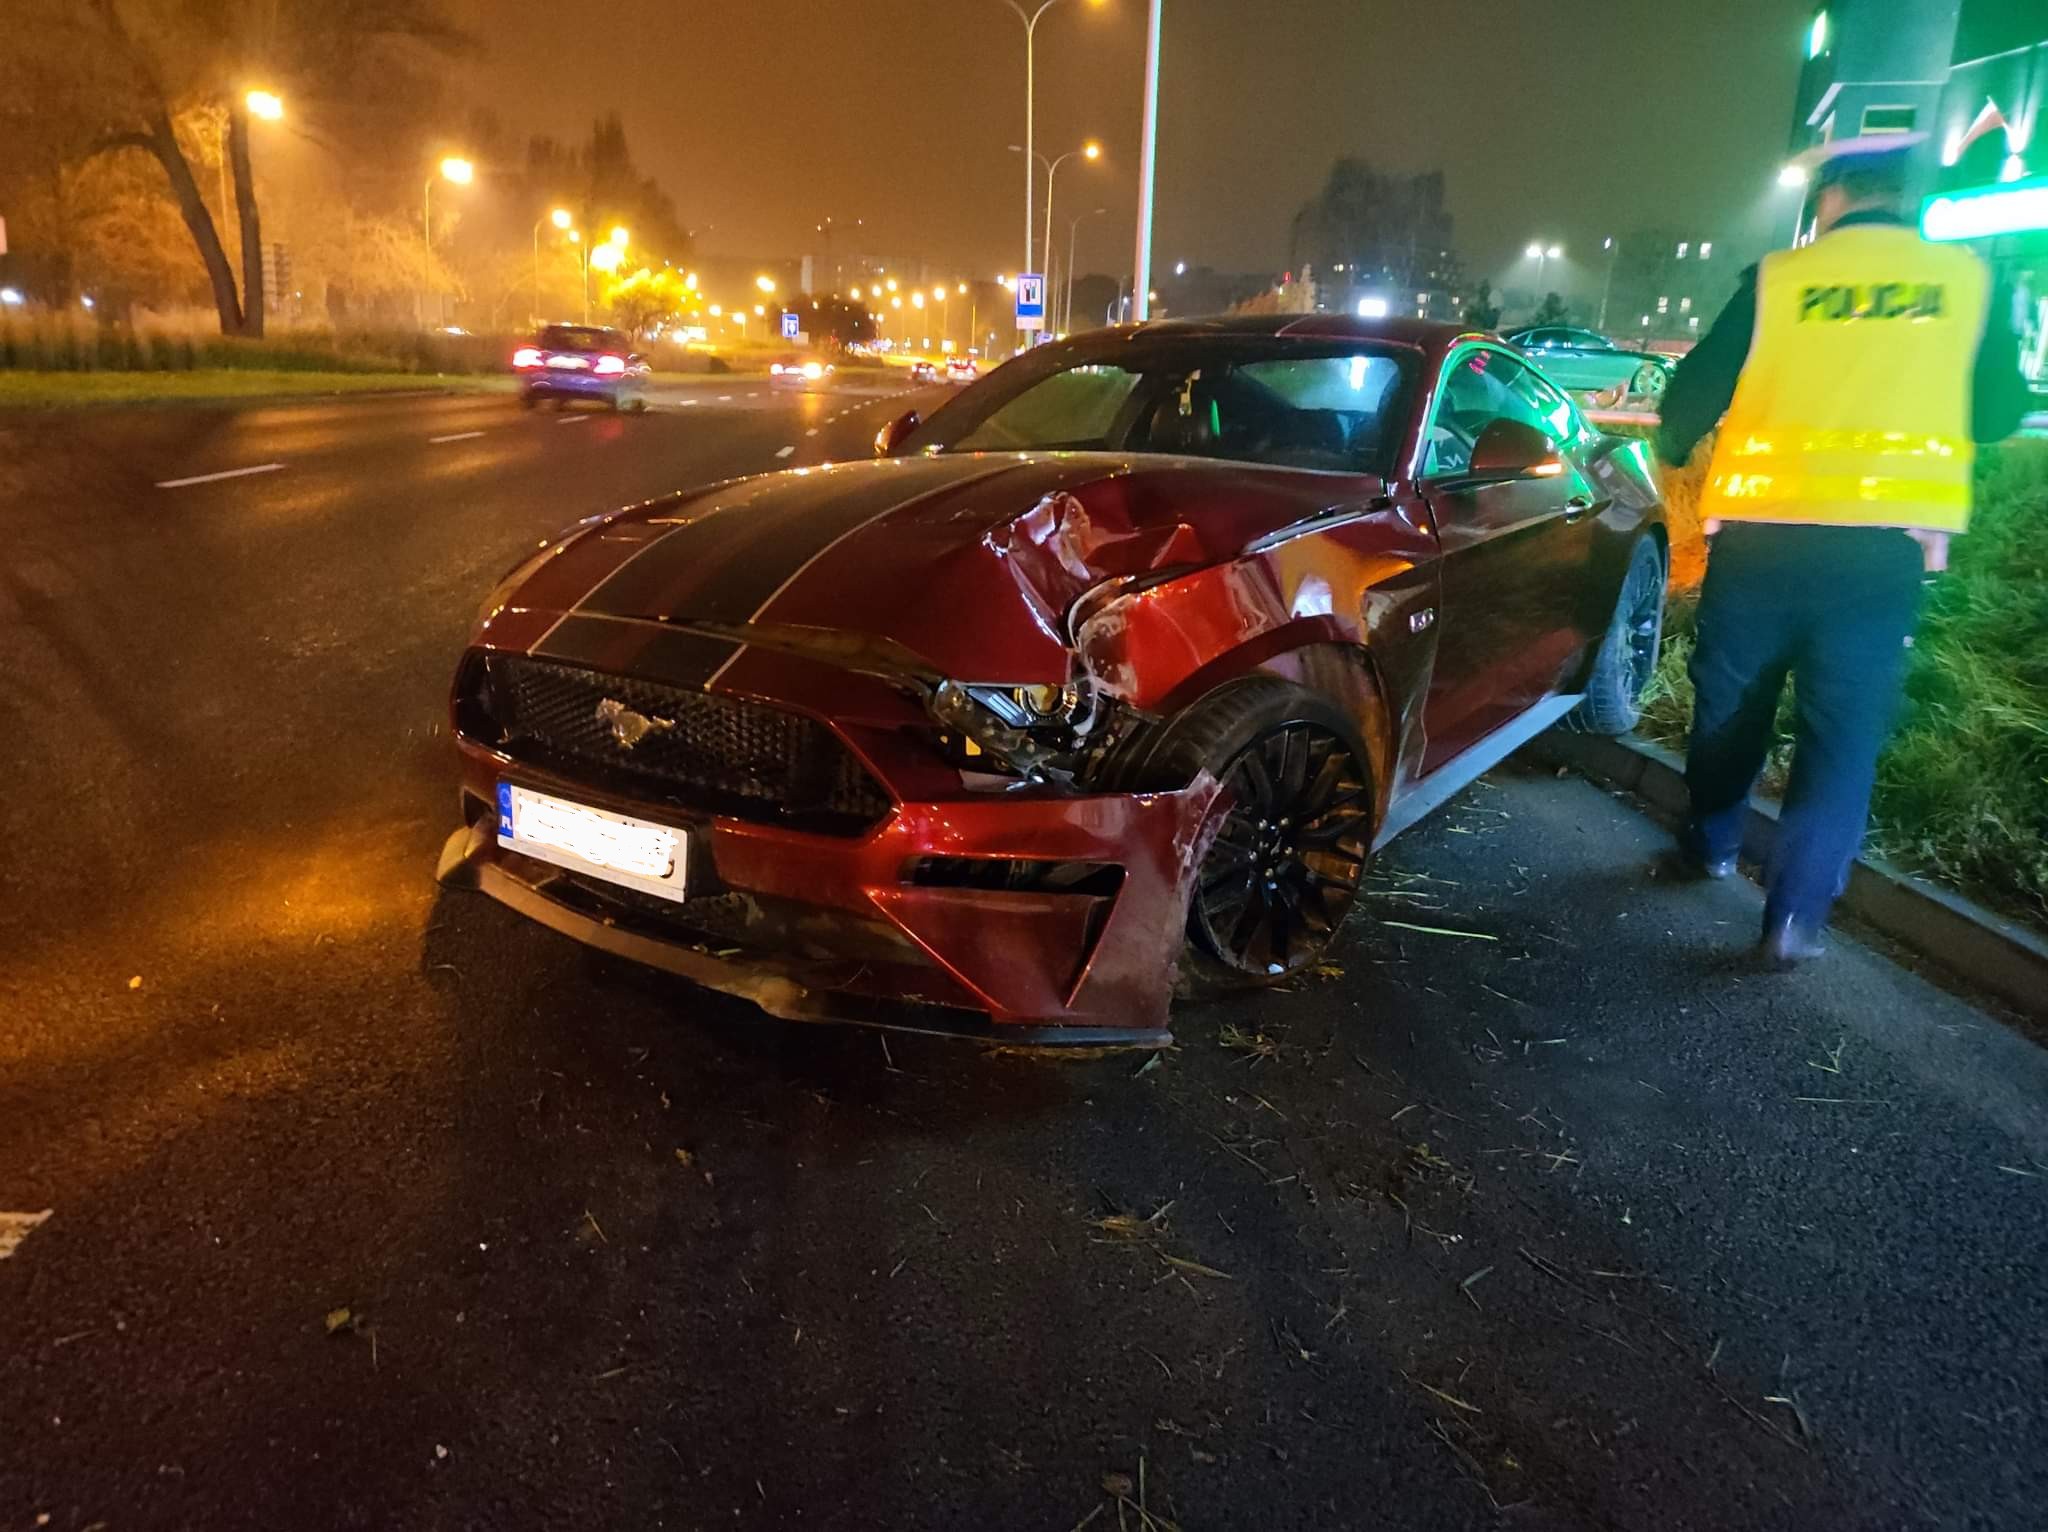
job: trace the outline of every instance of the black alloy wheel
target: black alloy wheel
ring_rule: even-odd
[[[1660,560],[1656,569],[1632,569],[1624,595],[1626,634],[1625,686],[1627,695],[1638,703],[1644,695],[1655,673],[1660,653],[1666,593]]]
[[[1227,809],[1200,869],[1190,908],[1191,935],[1209,956],[1242,979],[1271,980],[1313,964],[1334,937],[1355,900],[1368,857],[1375,804],[1371,777],[1345,737],[1314,720],[1291,720],[1269,726],[1250,740],[1219,774]]]

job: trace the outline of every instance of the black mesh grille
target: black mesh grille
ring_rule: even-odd
[[[465,733],[513,758],[627,795],[703,812],[840,833],[854,833],[886,815],[892,800],[828,727],[805,716],[730,698],[518,656],[474,655],[459,689],[458,720]],[[623,744],[621,730],[640,731],[631,746]]]

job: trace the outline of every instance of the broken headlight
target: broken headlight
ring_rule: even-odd
[[[1094,698],[1083,684],[964,685],[942,681],[929,696],[928,710],[942,728],[941,745],[949,759],[969,770],[1009,772],[1033,781],[1069,776],[1071,759],[1083,749],[1094,722]]]
[[[1011,687],[989,686],[968,686],[960,689],[971,699],[1013,729],[1029,730],[1070,729],[1083,718],[1085,700],[1081,688],[1072,684],[1062,685],[1037,684]]]

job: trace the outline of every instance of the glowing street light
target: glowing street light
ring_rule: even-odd
[[[776,282],[770,277],[764,274],[756,277],[755,286],[765,294],[773,294],[776,290]]]
[[[608,272],[617,270],[623,258],[623,250],[618,244],[608,242],[593,249],[589,256],[589,265],[598,270]]]
[[[455,185],[468,185],[474,180],[475,166],[467,159],[456,155],[442,158],[438,167],[439,177]],[[435,178],[430,176],[423,185],[423,286],[430,276],[431,266],[431,189]],[[424,325],[424,295],[422,305],[422,321]]]
[[[629,235],[627,229],[623,226],[614,226],[611,230],[608,237],[608,243],[621,251],[625,250],[629,243]]]
[[[885,286],[889,292],[894,293],[898,291],[899,284],[897,280],[892,277],[885,280]]]
[[[1541,290],[1546,265],[1550,261],[1559,259],[1565,254],[1561,245],[1553,244],[1546,246],[1539,242],[1533,242],[1525,249],[1525,257],[1537,261],[1536,283]]]
[[[534,300],[533,314],[536,324],[540,320],[542,299],[538,239],[541,228],[550,222],[556,230],[568,233],[572,242],[579,238],[572,229],[572,217],[568,209],[556,208],[535,223],[532,236],[533,256]]]
[[[1785,164],[1778,173],[1776,182],[1779,186],[1789,188],[1806,186],[1810,179],[1810,173],[1805,165],[1795,162]]]
[[[278,95],[269,90],[249,90],[245,98],[246,107],[252,115],[268,121],[279,121],[284,115],[283,103]]]
[[[709,315],[714,318],[722,317],[724,312],[722,306],[714,303],[709,306],[708,311]]]

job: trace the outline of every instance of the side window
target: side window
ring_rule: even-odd
[[[1515,363],[1515,375],[1509,379],[1509,387],[1526,413],[1518,415],[1541,429],[1554,446],[1567,447],[1579,441],[1584,433],[1583,421],[1569,398],[1530,368]]]
[[[1431,425],[1423,469],[1425,475],[1460,473],[1470,467],[1472,449],[1485,427],[1497,418],[1514,418],[1540,431],[1554,441],[1562,441],[1551,418],[1527,384],[1539,385],[1547,394],[1556,394],[1524,365],[1504,352],[1480,349],[1461,354],[1447,370]],[[1568,418],[1575,419],[1568,402],[1557,396]]]

